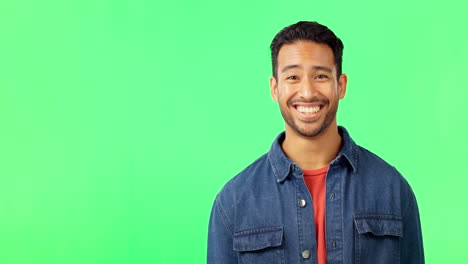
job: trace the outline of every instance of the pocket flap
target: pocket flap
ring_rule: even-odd
[[[357,231],[360,234],[367,233],[371,233],[376,236],[382,236],[389,235],[403,237],[403,225],[401,217],[389,215],[359,215],[354,217],[354,219]]]
[[[268,227],[258,228],[241,231],[234,233],[233,244],[233,249],[236,251],[252,251],[264,249],[264,248],[280,246],[283,240],[283,227],[279,226],[274,227]]]

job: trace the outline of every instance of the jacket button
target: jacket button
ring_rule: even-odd
[[[331,194],[331,198],[330,196],[331,200],[335,200],[335,195],[336,197],[335,192],[332,192]]]
[[[310,256],[310,252],[308,250],[304,250],[302,253],[302,257],[305,259],[308,259]]]
[[[301,207],[305,207],[306,203],[307,202],[303,199],[299,199],[298,202],[298,206]]]

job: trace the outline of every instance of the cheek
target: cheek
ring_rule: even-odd
[[[327,84],[322,87],[323,94],[326,94],[328,98],[329,97],[339,97],[339,90],[337,85],[331,84]]]
[[[295,89],[294,86],[295,85],[288,84],[284,84],[280,86],[279,87],[278,91],[279,93],[279,97],[284,99],[289,97],[293,94]]]

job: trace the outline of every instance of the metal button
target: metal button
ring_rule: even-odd
[[[303,199],[299,199],[298,202],[298,206],[301,207],[305,207],[306,203],[307,202]]]
[[[310,253],[309,250],[305,250],[302,252],[302,256],[304,259],[308,259],[310,257]]]
[[[335,249],[336,249],[336,242],[334,239],[332,242],[332,248]]]
[[[335,200],[335,192],[332,192],[330,198],[332,199],[330,200]]]

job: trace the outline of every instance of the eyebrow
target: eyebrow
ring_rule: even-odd
[[[281,72],[284,72],[291,69],[296,68],[302,68],[302,66],[295,64],[291,64],[293,65],[288,65],[282,68]],[[318,66],[312,66],[313,69],[318,70],[322,70],[327,72],[332,73],[332,69],[328,67],[324,66],[320,66],[316,65]]]

